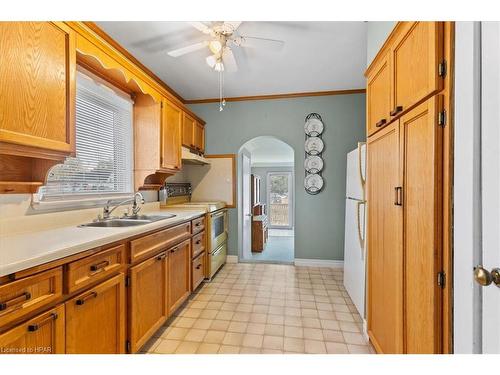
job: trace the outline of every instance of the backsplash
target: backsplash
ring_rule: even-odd
[[[34,210],[31,206],[31,194],[14,194],[10,195],[0,195],[0,237],[3,236],[34,232],[72,225],[77,225],[91,221],[96,218],[98,214],[102,212],[102,207],[70,210],[55,212],[41,212]],[[149,212],[159,209],[159,201],[152,201],[154,202],[145,203],[142,209],[143,212]],[[149,201],[153,200],[154,194],[147,193],[145,199]]]

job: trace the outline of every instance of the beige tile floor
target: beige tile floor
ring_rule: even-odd
[[[373,349],[361,333],[362,329],[361,319],[342,284],[342,270],[338,269],[265,264],[239,264],[225,265],[211,282],[200,287],[191,297],[141,350],[146,353],[171,354],[216,354],[256,353],[359,354],[374,353]]]

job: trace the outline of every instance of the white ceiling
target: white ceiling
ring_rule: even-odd
[[[270,48],[266,46],[232,48],[239,67],[237,72],[225,72],[225,97],[259,95],[364,88],[363,73],[366,67],[366,23],[362,22],[243,22],[236,32],[242,35],[283,40],[286,44],[279,48]],[[210,53],[208,48],[175,58],[167,55],[167,51],[205,40],[209,38],[186,22],[115,22],[97,22],[101,28],[185,99],[198,99],[218,97],[218,74],[206,64],[205,59]]]
[[[260,136],[247,141],[242,147],[246,148],[251,154],[251,162],[252,166],[266,166],[293,165],[294,161],[294,153],[293,148],[286,143],[280,140],[270,136]]]

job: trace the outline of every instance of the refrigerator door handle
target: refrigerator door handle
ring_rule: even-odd
[[[358,201],[357,203],[356,201],[357,222],[358,239],[361,247],[362,259],[364,259],[365,252],[365,248],[364,223],[364,219],[362,225],[361,220],[360,209],[362,205],[364,206],[366,202],[364,201]],[[363,229],[362,227],[363,224]]]
[[[366,180],[363,175],[362,166],[362,154],[361,149],[363,145],[366,145],[366,142],[358,142],[358,159],[359,175],[360,179],[363,189],[366,182]]]

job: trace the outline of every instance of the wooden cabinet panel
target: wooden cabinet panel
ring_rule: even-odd
[[[192,261],[192,291],[196,290],[197,287],[203,282],[205,275],[205,261],[206,259],[205,254],[200,254],[199,256]]]
[[[167,100],[163,100],[161,135],[161,169],[177,170],[181,169],[181,125],[183,113],[181,109]]]
[[[377,351],[384,353],[403,353],[403,282],[402,221],[402,208],[396,204],[395,189],[401,185],[399,163],[399,124],[395,122],[368,139],[367,150],[367,199],[368,217],[367,240],[368,268],[367,279],[368,291],[367,310],[369,335]]]
[[[66,315],[66,353],[91,354],[109,354],[125,352],[125,292],[124,275],[120,274],[77,296],[65,303]]]
[[[403,159],[404,177],[402,203],[404,207],[404,229],[405,279],[404,283],[405,307],[405,341],[407,353],[432,354],[441,352],[441,327],[440,310],[442,289],[437,285],[437,275],[441,270],[441,221],[442,215],[440,186],[442,158],[442,129],[437,122],[438,112],[442,96],[434,96],[400,118],[400,135]]]
[[[159,231],[131,241],[130,246],[131,255],[130,259],[132,263],[142,259],[145,259],[151,256],[156,252],[158,252],[186,238],[190,237],[191,233],[191,223],[187,222],[164,230]]]
[[[204,252],[206,240],[205,233],[204,231],[197,234],[192,237],[192,256],[193,260],[195,258],[199,255]]]
[[[8,323],[18,320],[32,312],[43,308],[61,298],[62,294],[62,267],[59,267],[0,286],[0,327]]]
[[[204,126],[201,124],[195,121],[193,134],[194,144],[194,148],[199,151],[203,153],[204,151]]]
[[[394,71],[393,112],[396,116],[403,111],[408,109],[429,95],[443,88],[443,80],[439,75],[439,64],[442,60],[444,51],[443,42],[443,26],[441,22],[405,22],[406,30],[401,33],[401,36],[392,50],[392,56]]]
[[[191,279],[190,273],[191,271],[191,248],[190,250],[191,239],[189,239],[168,250],[168,297],[169,315],[175,312],[180,305],[186,300],[190,293]]]
[[[65,353],[65,315],[64,304],[59,306],[37,316],[0,335],[0,353],[9,354],[61,354]]]
[[[131,346],[130,349],[132,353],[138,351],[144,344],[163,323],[166,319],[168,312],[167,301],[167,254],[163,252],[135,266],[130,269],[129,306],[129,338]]]
[[[204,216],[193,220],[192,221],[192,233],[195,234],[205,229],[205,223],[206,221]]]
[[[0,27],[0,141],[69,153],[74,151],[74,108],[76,60],[75,35],[69,27],[60,22],[1,22]]]
[[[391,100],[391,75],[390,56],[386,55],[380,62],[378,66],[368,78],[367,83],[367,134],[371,135],[390,122]]]
[[[195,120],[190,116],[186,113],[184,112],[183,116],[182,137],[182,145],[183,145],[189,148],[195,148],[194,139],[194,134]]]
[[[126,262],[125,257],[125,245],[122,244],[91,256],[72,262],[67,265],[66,280],[66,292],[71,293],[97,282],[105,279],[115,273],[119,272]]]

